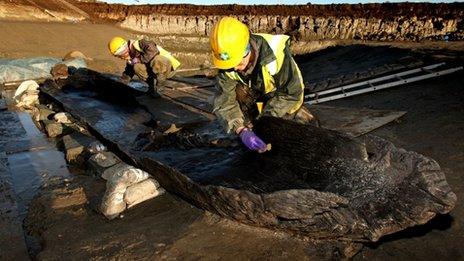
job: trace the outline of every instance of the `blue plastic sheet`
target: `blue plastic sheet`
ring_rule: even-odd
[[[59,63],[65,63],[68,67],[81,68],[85,68],[87,67],[85,59],[79,59],[81,58],[64,61],[58,58],[46,57],[38,57],[34,58],[12,59],[0,59],[0,84],[8,82],[12,82],[51,77],[50,72],[53,67],[54,66]]]

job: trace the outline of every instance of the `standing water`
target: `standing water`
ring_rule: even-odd
[[[65,161],[63,153],[57,150],[55,143],[52,139],[48,139],[43,133],[39,131],[28,113],[22,112],[16,112],[20,122],[25,131],[25,133],[19,140],[17,136],[12,142],[14,145],[7,152],[13,188],[17,197],[20,218],[23,220],[27,212],[27,207],[35,195],[39,192],[41,187],[47,179],[54,177],[69,177],[70,174]]]

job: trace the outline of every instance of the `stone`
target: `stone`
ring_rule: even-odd
[[[71,51],[64,55],[63,60],[64,61],[72,60],[78,58],[80,59],[91,60],[91,58],[88,58],[86,55],[79,51],[76,50],[72,51]]]
[[[65,64],[59,63],[60,64],[56,64],[51,70],[50,73],[53,77],[53,79],[66,79],[68,76],[68,68]]]
[[[63,137],[63,142],[64,148],[66,152],[66,159],[68,163],[79,165],[82,165],[89,156],[86,149],[92,142],[95,142],[95,138],[81,134],[81,133],[76,132],[71,134],[70,134]]]
[[[47,135],[52,138],[55,137],[57,137],[61,135],[65,135],[73,132],[75,130],[74,129],[66,125],[50,120],[43,120],[42,123],[44,124]]]
[[[109,168],[117,164],[125,164],[120,162],[122,161],[113,153],[107,151],[103,151],[95,154],[91,156],[89,160],[87,162],[88,168],[87,170],[90,176],[91,175],[97,177],[102,177],[106,180],[108,178],[103,177],[103,173]]]
[[[50,120],[49,116],[55,113],[56,112],[46,106],[41,104],[39,104],[34,107],[37,109],[34,109],[33,118],[37,122],[45,120]]]
[[[64,112],[58,112],[60,113],[56,113],[53,117],[56,122],[65,124],[69,124],[75,121],[73,120],[72,116],[68,113]]]
[[[95,154],[100,152],[107,151],[107,150],[106,146],[101,143],[102,142],[98,141],[99,140],[93,142],[87,146],[87,149],[90,153]]]

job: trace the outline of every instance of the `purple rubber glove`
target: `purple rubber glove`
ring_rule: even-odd
[[[140,63],[140,59],[137,57],[132,58],[130,60],[130,64],[132,65],[136,65],[134,64]]]
[[[244,128],[240,133],[239,135],[241,140],[245,146],[252,150],[260,152],[263,152],[267,150],[267,145],[251,130],[247,128]]]

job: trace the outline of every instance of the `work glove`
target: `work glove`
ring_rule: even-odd
[[[257,151],[260,152],[265,152],[267,149],[267,145],[251,130],[247,128],[245,128],[240,132],[239,136],[244,145],[251,150]]]
[[[135,58],[131,58],[129,61],[130,64],[133,65],[134,65],[141,62],[139,58],[137,57],[133,57]]]

